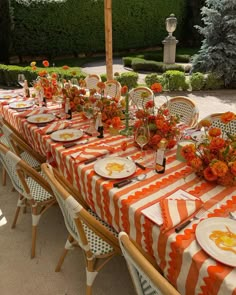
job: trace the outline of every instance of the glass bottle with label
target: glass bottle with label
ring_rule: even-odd
[[[161,174],[165,172],[166,161],[165,154],[166,149],[167,141],[166,139],[162,139],[159,144],[157,148],[156,157],[156,164],[155,169],[157,173]]]
[[[99,138],[103,138],[104,137],[103,134],[104,129],[103,126],[102,119],[102,115],[100,111],[97,115],[95,126],[95,127],[98,132],[99,133],[97,137]]]
[[[66,118],[66,119],[71,120],[72,118],[72,112],[70,104],[70,98],[66,98],[65,108]]]
[[[24,96],[28,98],[30,97],[30,90],[29,89],[27,80],[24,80]]]

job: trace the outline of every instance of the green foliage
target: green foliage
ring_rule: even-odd
[[[132,62],[133,58],[131,57],[123,57],[122,59],[124,67],[130,67],[131,69],[132,65]]]
[[[228,0],[217,0],[213,1],[208,0],[201,11],[204,27],[196,26],[200,33],[204,38],[201,48],[198,54],[193,57],[193,72],[199,71],[205,73],[210,72],[215,73],[218,77],[222,77],[225,85],[229,85],[236,77],[236,53],[235,49],[236,45],[236,1]]]
[[[119,76],[117,76],[117,79],[123,87],[125,85],[130,89],[137,87],[138,83],[137,84],[138,80],[138,73],[132,72],[125,72],[123,73]]]
[[[52,57],[66,55],[77,55],[81,53],[89,53],[104,52],[105,48],[104,17],[104,0],[69,0],[65,1],[61,0],[10,0],[11,6],[14,12],[14,29],[12,33],[12,49],[11,54],[23,56],[44,56],[51,60]],[[184,23],[185,1],[181,0],[172,1],[152,0],[131,0],[127,1],[113,0],[112,5],[113,17],[112,21],[113,41],[113,51],[129,50],[133,48],[140,48],[158,46],[166,35],[165,24],[165,19],[174,11],[178,21],[178,25],[175,34],[178,40]]]
[[[0,21],[0,61],[7,63],[9,62],[9,54],[10,40],[11,22],[12,12],[9,5],[9,0],[1,0],[0,3],[0,13],[1,11]]]
[[[25,75],[25,77],[28,81],[30,83],[37,78],[39,71],[44,70],[46,69],[44,68],[37,68],[37,71],[33,71],[31,67],[27,66],[28,67],[23,67],[10,65],[8,66],[0,64],[0,80],[2,85],[16,85],[17,81],[17,77],[19,73],[21,73]],[[80,68],[71,68],[67,70],[63,70],[62,68],[55,68],[57,67],[52,68],[48,67],[50,68],[47,68],[48,73],[56,73],[60,76],[68,80],[72,78],[72,77],[76,77],[78,79],[84,79],[86,75],[81,72]],[[76,71],[76,75],[72,75],[72,71]]]
[[[196,72],[191,75],[190,80],[191,87],[193,91],[198,90],[200,90],[204,88],[205,82],[204,74],[200,73],[201,72]]]
[[[106,74],[102,74],[100,75],[102,82],[108,81],[107,80],[107,75]]]
[[[156,73],[152,73],[147,75],[146,74],[145,81],[146,85],[150,88],[152,84],[156,83],[157,82],[162,84],[163,86],[164,82],[162,76],[158,76],[158,74]]]
[[[224,87],[224,81],[220,77],[213,73],[209,73],[206,78],[205,83],[205,89],[215,90],[216,89],[220,89]]]
[[[163,75],[164,85],[163,85],[165,89],[167,89],[171,91],[186,90],[188,89],[188,85],[185,78],[185,74],[182,72],[175,70],[168,70],[170,71],[166,71]]]

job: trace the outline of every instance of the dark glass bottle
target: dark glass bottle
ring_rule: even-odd
[[[29,98],[30,96],[30,90],[29,89],[27,80],[24,80],[24,93],[25,97]]]
[[[70,104],[70,100],[71,99],[67,98],[66,99],[65,107],[66,119],[71,120],[72,118],[72,112]]]
[[[165,154],[165,153],[167,142],[165,139],[162,139],[159,144],[157,148],[156,157],[156,164],[155,169],[158,174],[161,174],[165,172],[166,161]]]
[[[99,134],[97,137],[99,138],[103,138],[104,137],[103,132],[104,132],[104,128],[102,122],[102,115],[100,111],[97,116],[95,127],[97,130]]]

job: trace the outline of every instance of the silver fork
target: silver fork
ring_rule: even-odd
[[[192,222],[192,221],[201,219],[201,218],[205,212],[210,212],[204,208],[201,209],[190,219],[176,227],[175,228],[175,232],[177,233],[181,231],[183,229],[189,224]]]

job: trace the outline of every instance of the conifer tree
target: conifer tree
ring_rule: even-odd
[[[204,25],[203,27],[195,26],[204,37],[199,53],[193,57],[192,61],[193,65],[193,72],[199,71],[207,73],[208,72],[212,72],[223,79],[226,87],[236,78],[236,0],[206,0],[205,6],[201,9],[202,21]]]

